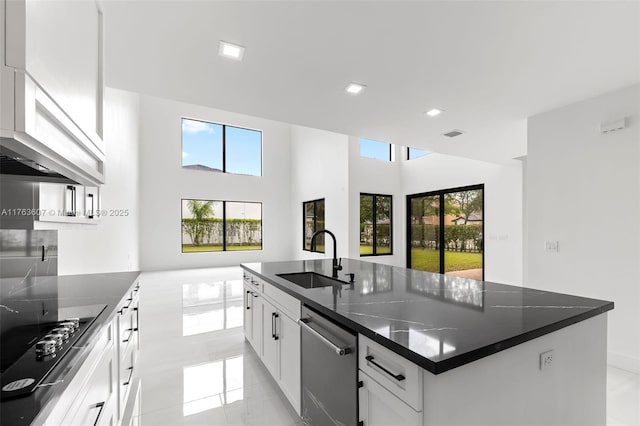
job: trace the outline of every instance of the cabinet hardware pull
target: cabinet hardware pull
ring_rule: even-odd
[[[128,309],[130,307],[133,300],[132,298],[127,298],[129,299],[126,299],[129,303],[125,306],[122,307],[121,311],[124,312],[124,310]]]
[[[91,409],[99,409],[98,412],[98,413],[93,423],[94,426],[97,426],[99,423],[100,418],[104,408],[105,402],[101,402],[94,405]]]
[[[251,292],[247,290],[246,293],[246,297],[245,295],[246,301],[246,309],[249,310],[250,310],[249,301],[249,295]]]
[[[128,370],[130,370],[128,380],[122,384],[124,385],[122,386],[128,386],[131,382],[132,377],[133,373],[133,366],[129,367]]]
[[[129,331],[129,334],[125,340],[123,340],[123,343],[126,343],[130,341],[132,337],[133,333],[138,331],[138,328],[127,328],[129,329],[125,329],[125,331]]]
[[[333,349],[336,354],[342,356],[352,353],[352,349],[349,347],[341,347],[336,345],[320,333],[308,325],[311,320],[310,318],[302,318],[298,320],[298,324],[328,346]]]
[[[278,340],[280,338],[278,337],[276,328],[277,318],[279,318],[279,314],[275,312],[273,312],[272,315],[272,337],[274,340]]]
[[[257,294],[253,292],[251,292],[252,296],[255,298],[259,297],[259,294]]]
[[[370,355],[369,355],[365,357],[366,360],[377,367],[390,376],[399,381],[401,381],[405,380],[405,376],[401,374],[397,374],[397,375],[393,373],[381,365],[374,361],[374,356]]]

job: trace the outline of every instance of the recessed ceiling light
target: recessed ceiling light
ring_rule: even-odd
[[[243,46],[237,45],[223,41],[220,41],[219,46],[219,55],[225,57],[231,58],[237,60],[242,60],[244,53],[245,48]]]
[[[426,112],[425,114],[431,117],[434,117],[440,114],[446,110],[435,108]]]
[[[347,93],[353,94],[357,94],[361,92],[366,86],[362,84],[352,82],[345,89]]]

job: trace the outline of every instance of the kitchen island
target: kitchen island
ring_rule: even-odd
[[[402,411],[408,404],[410,414],[395,424],[558,424],[605,424],[606,339],[606,312],[614,308],[610,302],[520,287],[430,273],[344,258],[339,285],[315,288],[304,288],[280,276],[289,273],[313,272],[330,277],[332,272],[332,260],[276,262],[243,264],[243,268],[261,282],[265,290],[270,287],[287,294],[348,330],[358,334],[358,351],[379,351],[378,359],[383,359],[386,351],[409,362],[407,373],[419,372],[420,378],[402,384],[384,383],[385,372],[365,359],[365,353],[358,354],[360,381],[372,384],[366,392],[360,391],[360,419],[366,418],[365,424],[375,424],[374,416],[390,416],[395,405]],[[391,398],[374,398],[371,388],[398,397],[389,408],[383,404]],[[345,275],[350,273],[356,274],[353,284]],[[391,360],[388,364],[402,368],[402,363]],[[394,421],[394,417],[385,417],[386,421]]]

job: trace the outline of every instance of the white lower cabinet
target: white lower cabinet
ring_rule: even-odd
[[[139,390],[140,380],[135,371],[140,342],[139,337],[139,302],[138,291],[140,287],[136,282],[119,303],[117,312],[112,320],[105,324],[95,339],[91,351],[45,421],[35,420],[33,424],[44,424],[48,426],[83,426],[87,425],[102,426],[127,425],[135,423],[139,409]]]
[[[359,377],[362,385],[359,389],[359,416],[363,426],[417,426],[423,424],[423,413],[416,411],[365,373],[359,370]]]
[[[297,413],[301,414],[301,378],[300,367],[301,363],[300,330],[297,322],[300,314],[300,301],[284,293],[265,281],[262,281],[250,274],[246,274],[244,289],[244,328],[245,336],[270,372]],[[262,282],[264,291],[252,284],[252,282]]]

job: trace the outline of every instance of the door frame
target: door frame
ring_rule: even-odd
[[[484,282],[485,276],[485,253],[486,249],[485,238],[485,184],[478,184],[420,193],[406,195],[406,267],[411,269],[411,199],[430,196],[438,196],[440,205],[439,224],[439,236],[440,250],[439,255],[440,273],[444,274],[445,261],[444,238],[445,234],[444,221],[445,216],[444,211],[444,198],[445,194],[473,190],[481,190],[482,204],[482,279]]]

